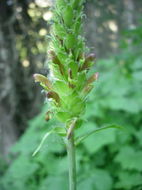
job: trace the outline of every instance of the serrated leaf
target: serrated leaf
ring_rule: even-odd
[[[119,175],[118,173],[119,181],[118,180],[115,186],[116,188],[129,190],[132,189],[137,189],[134,187],[138,186],[142,186],[142,175],[140,173],[134,172],[131,173],[127,171],[123,171],[119,173]]]
[[[99,169],[95,169],[89,176],[86,176],[86,178],[80,182],[79,186],[78,184],[78,189],[81,190],[110,190],[112,187],[112,181],[111,177],[107,171]]]
[[[61,175],[59,176],[49,176],[47,179],[46,177],[44,181],[43,179],[41,186],[40,184],[39,190],[47,190],[47,186],[48,188],[48,190],[66,190],[68,187],[67,182],[66,184],[67,178],[66,180],[67,176]]]
[[[142,151],[137,151],[131,147],[129,146],[124,146],[126,147],[122,147],[120,151],[115,158],[115,161],[120,163],[122,167],[122,168],[130,170],[133,170],[142,171]]]
[[[138,113],[140,111],[141,107],[139,104],[136,103],[138,102],[133,99],[123,97],[117,98],[117,101],[115,96],[115,98],[112,97],[106,100],[108,101],[104,103],[108,104],[107,105],[107,107],[109,107],[114,110],[121,110],[132,113]]]

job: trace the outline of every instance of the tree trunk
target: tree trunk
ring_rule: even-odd
[[[0,82],[0,132],[0,151],[5,159],[8,156],[6,156],[11,146],[16,140],[18,136],[17,132],[16,131],[16,127],[13,119],[14,117],[16,105],[16,100],[15,87],[13,78],[15,73],[14,69],[14,65],[17,61],[17,57],[15,45],[15,37],[13,29],[11,23],[5,23],[5,25],[4,25],[2,20],[0,20]]]
[[[134,11],[134,4],[133,0],[125,0],[123,1],[124,5],[124,19],[125,27],[128,29],[133,29],[134,27],[134,14],[135,16]]]
[[[36,90],[32,76],[36,72],[37,68],[35,59],[38,59],[32,54],[31,50],[33,46],[33,41],[35,44],[35,39],[31,40],[30,36],[28,36],[28,31],[31,26],[32,22],[27,13],[28,8],[28,4],[25,0],[21,0],[20,2],[14,0],[10,5],[9,1],[5,0],[0,2],[0,14],[1,12],[0,21],[0,156],[2,153],[3,158],[7,159],[7,153],[9,152],[10,148],[17,139],[24,131],[27,125],[27,120],[34,116],[40,108],[41,104],[41,95],[39,96],[40,92]],[[23,59],[21,59],[19,51],[23,51],[25,48],[27,53],[25,57],[29,62],[29,67],[23,67],[22,63]],[[17,41],[17,35],[21,40],[22,48],[17,50],[16,47],[16,43],[19,39]],[[18,5],[23,11],[21,15],[22,20],[18,20],[17,11]]]

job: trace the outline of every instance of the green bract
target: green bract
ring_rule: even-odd
[[[75,128],[80,127],[82,122],[81,118],[85,110],[86,103],[88,94],[93,87],[93,82],[97,79],[98,75],[97,73],[91,76],[90,77],[89,71],[94,64],[95,55],[93,54],[86,55],[84,43],[84,39],[81,35],[82,26],[81,22],[83,15],[82,11],[83,7],[83,0],[57,0],[54,12],[53,24],[52,26],[51,41],[49,49],[50,69],[52,76],[50,80],[44,76],[37,74],[34,75],[36,81],[40,83],[43,87],[47,94],[47,98],[51,101],[48,101],[51,110],[47,111],[50,113],[50,118],[52,112],[52,116],[56,117],[66,128],[66,132],[68,131],[69,125],[73,121],[75,120]],[[57,133],[61,134],[61,133],[58,127]]]

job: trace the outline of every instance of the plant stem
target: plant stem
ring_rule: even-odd
[[[69,190],[76,190],[76,167],[75,152],[74,137],[74,136],[73,132],[71,136],[68,140],[67,138],[67,151],[68,155],[69,171]]]

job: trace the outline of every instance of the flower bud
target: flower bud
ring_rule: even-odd
[[[45,120],[48,121],[51,119],[51,112],[49,111],[47,112],[46,112],[45,116]]]
[[[92,66],[91,62],[95,60],[96,55],[93,53],[90,54],[85,58],[85,62],[84,63],[79,69],[79,71],[82,71],[86,69],[86,70],[89,69],[90,66]]]
[[[52,49],[49,53],[54,64],[60,65],[61,64],[58,58],[53,50]]]
[[[69,67],[68,74],[69,79],[73,79],[72,72],[72,71]]]
[[[98,71],[97,73],[93,74],[87,81],[87,85],[88,84],[92,83],[98,79],[99,75]]]
[[[55,92],[53,91],[51,91],[47,93],[47,98],[51,98],[55,100],[56,102],[56,103],[60,104],[60,99],[59,95]]]
[[[52,84],[51,83],[48,79],[48,78],[43,75],[39,74],[34,74],[33,76],[35,80],[35,82],[39,82],[46,86],[49,90],[50,89],[52,88]]]
[[[53,50],[49,52],[51,56],[51,58],[54,64],[55,64],[59,66],[59,67],[60,72],[63,76],[65,72],[64,69],[64,68],[57,56]]]
[[[85,86],[83,90],[83,93],[87,94],[93,89],[93,85],[87,85],[89,86]]]
[[[94,53],[89,54],[85,59],[86,64],[88,62],[94,61],[96,57],[96,54]]]
[[[98,79],[99,73],[98,72],[94,74],[87,80],[87,81],[85,86],[83,90],[84,93],[87,94],[92,90],[93,86],[93,84],[92,83]]]

